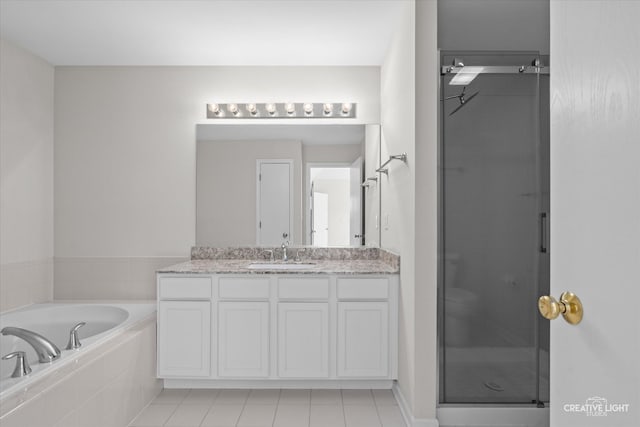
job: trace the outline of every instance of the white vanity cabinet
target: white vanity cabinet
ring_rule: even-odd
[[[373,377],[384,378],[389,375],[389,311],[387,302],[338,302],[338,342],[337,347],[338,377],[347,378],[362,378]]]
[[[222,378],[264,378],[269,376],[269,356],[270,334],[269,329],[270,307],[269,299],[270,295],[270,278],[245,276],[217,277],[218,289],[218,324],[213,326],[218,330],[217,346],[218,364],[218,376]]]
[[[301,303],[283,302],[278,304],[278,376],[284,378],[329,378],[329,310],[328,303],[301,302]]]
[[[158,280],[158,332],[157,341],[159,357],[157,367],[158,376],[164,378],[176,377],[201,378],[208,378],[211,374],[211,359],[210,355],[211,347],[211,292],[212,286],[210,277],[166,277]]]
[[[337,340],[337,376],[345,378],[368,378],[375,377],[384,378],[389,376],[389,341],[390,337],[389,330],[391,320],[389,314],[389,296],[390,290],[389,281],[385,278],[338,278],[337,283],[338,309]]]
[[[228,378],[264,378],[269,376],[269,302],[218,302],[218,343],[217,347],[218,357],[218,376]]]
[[[165,386],[198,387],[234,386],[299,387],[327,386],[327,381],[341,382],[346,386],[357,386],[357,382],[374,381],[377,387],[390,386],[392,380],[397,378],[398,275],[276,274],[216,274],[184,275],[161,273],[158,277],[159,312],[158,329],[158,376],[165,379]]]
[[[277,282],[278,310],[277,322],[278,362],[278,376],[282,378],[329,378],[329,331],[330,327],[329,312],[330,277],[307,277],[299,276],[279,278]]]

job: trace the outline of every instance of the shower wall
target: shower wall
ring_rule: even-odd
[[[444,403],[528,403],[548,400],[548,339],[548,325],[540,322],[535,303],[542,291],[548,288],[548,254],[540,250],[543,243],[541,213],[549,214],[548,101],[548,75],[517,72],[521,65],[529,66],[538,55],[531,53],[518,54],[457,52],[443,55],[441,64],[450,65],[456,57],[469,66],[485,66],[484,71],[466,86],[450,84],[454,75],[444,74],[441,83],[442,106],[441,185],[441,270],[441,377],[440,400]]]
[[[537,119],[537,76],[483,75],[467,89],[468,93],[480,92],[477,96],[450,117],[446,117],[445,204],[447,251],[459,256],[457,276],[453,286],[472,291],[479,299],[478,321],[473,323],[472,344],[485,346],[534,345],[533,310],[525,310],[509,301],[535,301],[535,277],[532,260],[537,237],[537,186],[536,177]],[[445,86],[445,93],[447,97],[460,91],[461,86]],[[454,98],[446,103],[445,112],[458,104]]]

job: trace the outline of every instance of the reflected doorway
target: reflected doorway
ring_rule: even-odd
[[[362,158],[358,158],[353,164],[328,164],[316,163],[307,165],[309,207],[307,227],[308,244],[318,247],[337,246],[358,246],[363,245],[362,218]]]

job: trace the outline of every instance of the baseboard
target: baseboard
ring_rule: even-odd
[[[407,427],[439,427],[439,423],[437,419],[419,419],[414,417],[410,408],[401,390],[396,381],[392,388],[395,397]]]
[[[521,406],[513,405],[512,407],[496,406],[487,406],[483,407],[473,406],[451,406],[439,407],[437,410],[437,416],[442,427],[449,426],[458,426],[462,425],[470,427],[511,427],[515,426],[522,427],[549,427],[549,408],[538,408],[531,405]]]
[[[392,389],[393,380],[270,380],[272,379],[264,380],[259,379],[251,380],[234,379],[226,380],[219,379],[215,380],[209,379],[164,379],[164,388],[227,388],[261,388],[266,389],[270,388],[303,389],[321,388],[326,389]]]

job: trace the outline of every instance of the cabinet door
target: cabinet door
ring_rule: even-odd
[[[389,377],[389,319],[387,302],[339,302],[338,307],[338,368],[337,372],[339,377]]]
[[[211,306],[209,301],[159,301],[158,331],[158,377],[210,377]]]
[[[328,303],[278,303],[278,373],[280,377],[291,378],[328,378],[329,374],[329,334]]]
[[[269,302],[220,302],[218,308],[219,315],[218,356],[219,369],[218,373],[220,377],[267,377],[269,373]]]

